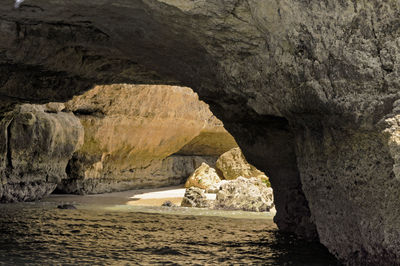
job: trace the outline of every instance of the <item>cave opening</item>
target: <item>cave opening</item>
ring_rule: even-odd
[[[207,104],[199,100],[197,94],[187,86],[114,84],[97,86],[65,103],[49,103],[43,106],[45,111],[56,117],[58,112],[70,114],[72,120],[77,118],[83,129],[82,136],[77,136],[78,146],[67,163],[65,177],[59,180],[53,194],[76,194],[85,195],[143,189],[159,190],[152,199],[150,195],[132,196],[128,204],[134,205],[147,204],[161,206],[162,200],[178,206],[193,207],[203,207],[225,209],[236,209],[250,211],[271,211],[275,213],[272,191],[268,177],[262,172],[247,162],[234,138],[224,127],[223,123],[213,115]],[[254,195],[249,194],[250,188],[238,194],[226,195],[228,189],[223,193],[219,191],[223,182],[238,191],[243,190],[245,185],[259,191]],[[237,197],[228,202],[227,197]],[[162,190],[165,198],[159,198]],[[239,177],[244,179],[236,182]],[[193,198],[195,194],[200,198]]]
[[[156,170],[166,166],[166,171],[174,171],[171,166],[178,161],[190,160],[183,168],[197,163],[192,155],[186,152],[194,147],[190,145],[184,150],[177,150],[168,156],[168,162],[159,160],[159,165],[151,165],[154,154],[152,144],[171,146],[177,145],[149,134],[146,130],[141,131],[142,140],[150,136],[155,143],[146,143],[137,157],[130,149],[141,143],[132,143],[131,133],[142,126],[139,120],[136,128],[130,129],[124,119],[108,120],[104,109],[112,110],[113,98],[102,102],[94,96],[92,106],[81,105],[70,112],[84,120],[84,124],[68,115],[68,107],[58,104],[92,89],[93,84],[156,84],[183,85],[193,88],[223,122],[228,131],[233,135],[248,160],[269,177],[274,190],[277,213],[275,220],[282,231],[293,232],[304,238],[317,239],[317,234],[303,190],[296,159],[296,147],[292,127],[293,119],[284,119],[290,111],[291,93],[297,97],[297,91],[284,93],[300,82],[298,76],[280,70],[290,67],[279,65],[273,56],[274,41],[267,28],[256,26],[264,18],[251,13],[264,8],[253,8],[245,1],[217,3],[210,1],[177,1],[163,0],[86,2],[78,1],[40,1],[34,4],[27,0],[16,9],[10,10],[7,3],[0,4],[0,39],[0,112],[2,116],[0,138],[13,141],[0,141],[0,150],[1,196],[4,201],[31,201],[42,197],[55,189],[60,180],[71,180],[58,186],[58,191],[80,193],[107,191],[113,188],[133,186],[126,176],[143,175],[146,171],[164,177]],[[114,173],[113,162],[123,165],[125,157],[145,163],[118,169],[118,182],[103,177]],[[97,123],[105,123],[109,126],[97,131],[89,131],[99,137],[86,140],[81,133]],[[45,104],[41,107],[18,106],[17,113],[10,111],[19,103]],[[135,187],[157,186],[159,181],[143,181]],[[159,129],[150,132],[169,133],[161,129],[162,123],[156,121],[153,126]],[[186,125],[188,134],[199,126],[194,123]],[[116,136],[124,140],[129,149],[119,145]],[[82,144],[85,155],[74,154]],[[161,178],[162,182],[168,183],[178,179]],[[294,48],[299,46],[291,42],[288,46]],[[96,101],[102,104],[101,108],[94,106]],[[148,112],[146,119],[155,118]],[[305,47],[299,54],[306,54]],[[167,248],[159,252],[171,252]],[[105,128],[114,128],[111,133]],[[16,150],[9,150],[13,144]]]
[[[294,232],[308,239],[315,239],[315,229],[308,219],[309,213],[304,196],[301,192],[293,149],[293,137],[286,119],[272,116],[258,117],[256,123],[229,121],[226,127],[232,134],[240,136],[238,143],[224,126],[190,88],[162,85],[113,84],[96,86],[92,89],[65,102],[51,102],[41,105],[24,104],[16,107],[11,116],[13,122],[7,131],[11,146],[10,158],[21,160],[13,166],[24,177],[37,161],[36,169],[45,168],[40,174],[46,173],[46,181],[31,183],[36,189],[25,190],[20,188],[31,184],[22,182],[12,189],[21,193],[12,195],[28,201],[35,200],[35,196],[44,197],[43,203],[56,203],[60,209],[71,209],[77,207],[86,213],[70,219],[85,219],[89,222],[103,220],[94,227],[110,227],[105,211],[122,212],[133,211],[150,212],[158,221],[149,220],[143,213],[136,217],[126,214],[118,218],[128,234],[132,232],[141,237],[150,225],[156,231],[164,231],[161,242],[165,243],[176,230],[165,230],[164,225],[174,223],[190,238],[192,248],[197,249],[208,241],[198,239],[184,227],[186,219],[192,220],[203,237],[212,241],[221,241],[221,246],[229,249],[230,236],[246,232],[248,226],[235,221],[239,218],[252,220],[253,228],[268,228],[266,238],[286,244],[273,245],[260,241],[250,245],[270,254],[279,253],[284,249],[286,255],[277,256],[277,261],[292,261],[294,254],[299,252],[307,258],[310,248],[318,253],[312,257],[312,261],[335,262],[329,253],[320,246],[299,240],[277,232],[271,218],[275,215],[272,191],[268,189],[269,180],[278,190],[274,191],[278,214],[274,217],[282,232]],[[230,232],[220,228],[220,222],[213,221],[212,227],[207,219],[188,217],[181,220],[162,216],[165,212],[169,214],[214,217],[220,216],[231,219]],[[160,250],[153,246],[145,245],[147,249],[164,255],[174,249]],[[173,206],[181,204],[186,207],[196,207],[182,213]],[[128,218],[135,223],[144,224],[142,229],[133,228],[129,225]],[[224,233],[218,236],[209,234],[210,227]],[[18,165],[26,157],[31,161],[24,168]],[[247,162],[246,157],[260,169],[265,169],[268,176]],[[169,211],[160,211],[153,208],[162,205]],[[43,158],[48,158],[50,167],[43,166]],[[71,224],[74,232],[86,231]],[[254,211],[265,212],[266,216],[255,215]],[[245,147],[246,158],[238,147]],[[259,198],[266,191],[270,192],[264,199]],[[246,214],[232,210],[251,211]],[[72,240],[66,240],[72,245],[78,245]],[[227,179],[225,184],[220,185],[221,179]],[[52,190],[54,195],[45,197]],[[24,157],[17,151],[25,151]],[[254,188],[260,189],[254,196]],[[101,242],[104,247],[108,246],[107,242]],[[239,241],[236,245],[247,245]],[[181,261],[174,256],[173,261]],[[82,194],[73,197],[69,194]],[[58,166],[54,161],[58,157]],[[66,174],[60,179],[60,173]],[[174,245],[177,250],[182,247]]]
[[[318,239],[338,258],[349,264],[400,265],[400,233],[399,102],[400,74],[398,17],[400,6],[396,1],[321,1],[269,0],[261,1],[117,0],[88,1],[74,0],[29,0],[19,1],[5,0],[0,3],[0,194],[2,201],[34,201],[54,190],[59,180],[67,180],[66,165],[78,146],[84,145],[83,128],[79,120],[62,111],[62,106],[49,102],[64,102],[91,89],[94,84],[165,84],[191,87],[205,101],[235,139],[249,162],[269,176],[274,191],[277,214],[274,219],[280,229],[310,239]],[[117,161],[132,155],[126,150],[120,149],[122,156],[95,153],[99,144],[94,139],[84,148],[94,156],[75,157],[68,167],[68,175],[82,176],[78,164],[91,165],[86,174],[90,176],[113,171],[98,162]],[[51,213],[45,212],[37,214],[25,205],[26,210],[13,212],[9,204],[0,206],[8,211],[25,226],[26,219],[36,225],[29,215],[43,221],[42,217],[51,217]],[[89,124],[104,116],[102,109],[111,105],[105,102],[102,108],[81,108],[75,115],[82,117],[94,117]],[[29,243],[0,236],[1,245],[14,244],[11,248],[31,245],[40,242],[28,237]],[[13,222],[4,211],[0,214],[7,232],[26,233]],[[156,252],[167,254],[184,254],[163,241],[164,247],[155,247]],[[87,190],[118,186],[113,183],[101,188],[95,181],[81,186]],[[231,254],[222,253],[213,263],[223,262]],[[237,250],[235,259],[245,265],[248,261],[239,259],[244,250]],[[129,143],[129,130],[117,133]],[[228,250],[239,240],[230,239],[224,247]],[[151,151],[151,145],[139,157],[145,160]],[[0,259],[9,262],[6,251],[0,250]],[[119,146],[109,137],[110,148]],[[110,136],[106,130],[98,134],[106,138]],[[177,151],[171,157],[185,157]],[[123,174],[134,175],[128,168]],[[45,106],[18,105],[27,103]],[[75,227],[72,235],[81,230]],[[191,258],[198,264],[205,262]],[[266,263],[262,259],[251,262]],[[259,235],[266,233],[259,228]],[[11,262],[20,263],[18,258]]]

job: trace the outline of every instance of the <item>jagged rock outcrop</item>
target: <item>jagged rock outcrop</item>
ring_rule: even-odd
[[[240,148],[236,147],[222,154],[218,159],[216,163],[216,168],[218,172],[219,170],[220,175],[224,177],[224,179],[229,180],[235,179],[241,176],[247,178],[256,177],[263,180],[268,181],[268,179],[265,174],[252,165],[248,163],[242,152]]]
[[[66,108],[78,116],[85,130],[85,139],[83,145],[74,155],[68,166],[69,179],[64,181],[58,186],[58,190],[63,192],[84,194],[117,191],[138,188],[159,187],[182,184],[194,170],[204,162],[214,165],[218,155],[236,145],[231,135],[223,128],[223,124],[213,116],[208,107],[204,102],[199,101],[198,96],[189,88],[172,86],[133,85],[121,84],[98,86],[80,96],[75,97],[65,104]],[[215,142],[215,138],[203,139],[198,145],[191,140],[202,134],[204,128],[209,132],[216,131],[220,140],[229,139],[213,150],[212,146]],[[191,143],[182,156],[179,151],[188,143]]]
[[[182,200],[181,205],[183,207],[191,207],[204,208],[208,208],[212,206],[212,201],[208,200],[206,194],[205,196],[204,190],[197,187],[191,187],[186,189],[184,196]]]
[[[215,208],[238,210],[261,212],[269,211],[274,207],[273,196],[273,190],[269,187],[258,178],[253,177],[251,178],[239,177],[235,180],[231,180],[222,183],[218,192],[216,196],[215,204]]]
[[[307,1],[291,0],[259,0],[189,1],[184,0],[100,1],[26,1],[17,9],[13,9],[13,1],[1,1],[0,6],[0,98],[2,112],[18,102],[32,102],[63,101],[90,88],[94,84],[126,83],[177,84],[191,87],[205,100],[235,138],[249,162],[267,174],[273,187],[277,212],[275,220],[281,230],[293,232],[303,237],[317,238],[342,260],[356,264],[400,264],[399,223],[400,209],[398,155],[400,64],[399,25],[400,3],[396,1],[312,0]]]
[[[39,199],[49,194],[55,189],[58,182],[67,177],[65,170],[69,159],[71,158],[74,151],[82,145],[83,139],[83,129],[78,119],[71,113],[61,112],[45,106],[24,104],[18,107],[13,111],[6,114],[0,122],[0,202],[31,201]]]
[[[221,180],[214,168],[212,168],[208,165],[209,164],[203,163],[190,175],[185,184],[185,188],[196,187],[207,190],[207,189],[215,187]]]
[[[258,178],[252,177],[253,178],[238,177],[237,179],[231,180],[224,180],[216,184],[217,190],[215,199],[209,199],[205,193],[207,189],[203,189],[193,186],[186,189],[184,197],[180,206],[187,207],[212,208],[216,209],[235,210],[239,210],[259,212],[268,212],[274,207],[273,192],[271,188],[269,187]]]

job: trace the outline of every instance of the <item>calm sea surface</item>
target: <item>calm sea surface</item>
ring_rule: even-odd
[[[77,205],[78,210],[59,210],[56,202],[44,202],[40,203],[0,204],[0,265],[61,265],[112,265],[184,264],[214,265],[237,264],[290,265],[337,265],[335,259],[320,245],[313,245],[297,240],[293,237],[279,233],[270,215],[255,213],[201,210],[197,209],[157,207],[145,207],[117,205],[95,205],[85,204]]]

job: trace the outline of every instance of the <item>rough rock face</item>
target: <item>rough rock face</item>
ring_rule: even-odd
[[[208,120],[204,128],[200,132],[200,134],[193,139],[188,143],[183,146],[177,153],[181,155],[200,155],[219,156],[225,152],[233,148],[238,146],[232,135],[227,132],[223,126],[222,122],[215,117],[216,116],[211,116]]]
[[[212,205],[210,201],[209,201],[204,193],[204,190],[196,187],[191,187],[187,189],[186,190],[184,196],[182,200],[181,205],[183,207],[191,207],[204,208],[208,208]]]
[[[217,208],[238,210],[251,211],[261,212],[270,211],[274,206],[272,189],[268,187],[258,178],[251,178],[239,177],[239,178],[222,183],[220,189],[216,195],[215,206]]]
[[[0,122],[0,176],[1,180],[0,191],[0,202],[31,201],[39,199],[49,194],[56,188],[56,184],[61,180],[67,178],[65,170],[68,162],[74,151],[82,145],[83,139],[83,129],[78,119],[72,113],[59,112],[45,106],[24,104],[18,107],[13,111],[6,114]]]
[[[204,163],[202,163],[200,167],[199,167],[190,175],[185,184],[185,188],[196,187],[203,189],[206,189],[214,187],[217,183],[221,182],[220,178],[217,174],[214,168],[211,168],[208,164]]]
[[[74,154],[73,158],[69,163],[67,171],[70,178],[58,186],[58,190],[70,193],[97,193],[148,187],[158,187],[181,184],[203,161],[214,165],[217,156],[229,149],[236,144],[231,135],[223,128],[223,124],[213,116],[208,107],[204,102],[199,101],[198,96],[189,88],[173,86],[132,85],[122,84],[115,84],[104,86],[98,86],[66,103],[66,108],[78,116],[85,130],[85,138],[83,146]],[[218,139],[228,139],[212,149],[216,139],[212,136],[197,143],[191,141],[202,134],[204,129],[212,133],[218,135]],[[185,147],[185,152],[179,152],[185,145],[191,143]],[[173,153],[178,155],[170,157]]]
[[[239,210],[259,212],[265,212],[269,211],[274,207],[273,192],[271,188],[269,187],[258,178],[249,178],[239,177],[234,180],[224,180],[213,185],[217,188],[215,199],[208,199],[206,193],[205,195],[206,190],[194,186],[187,188],[184,197],[180,206],[188,207],[209,208],[233,210]]]
[[[218,159],[216,163],[216,168],[219,172],[221,176],[223,176],[226,180],[230,180],[238,178],[240,176],[247,178],[256,177],[266,180],[267,178],[264,173],[260,171],[252,165],[249,164],[246,160],[240,149],[241,148],[236,147],[222,154]]]
[[[399,1],[309,0],[257,0],[191,1],[187,0],[97,1],[61,1],[27,0],[17,9],[13,9],[13,1],[9,0],[0,3],[0,94],[1,110],[9,109],[16,102],[42,102],[65,99],[90,88],[93,84],[126,83],[177,84],[191,87],[205,100],[235,138],[249,162],[269,175],[274,191],[277,214],[275,220],[281,230],[290,231],[305,237],[318,237],[338,257],[350,263],[378,265],[384,260],[389,264],[400,264],[399,223],[400,186],[398,154],[400,66],[399,23],[400,5]]]
[[[188,176],[204,162],[211,164],[215,163],[216,157],[200,156],[180,156],[174,155],[161,160],[156,160],[148,165],[147,167],[124,170],[128,172],[125,178],[111,178],[114,176],[102,178],[83,178],[73,169],[82,169],[74,167],[78,164],[82,163],[73,158],[69,163],[67,168],[68,178],[59,183],[57,187],[58,192],[78,194],[93,194],[127,190],[132,189],[161,187],[177,185],[184,183]],[[123,175],[124,171],[120,174]]]

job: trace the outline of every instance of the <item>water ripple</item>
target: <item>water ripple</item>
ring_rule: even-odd
[[[177,265],[196,264],[252,264],[275,265],[338,265],[328,252],[321,245],[311,245],[296,239],[292,236],[280,234],[271,219],[236,219],[224,217],[195,216],[127,211],[117,211],[102,209],[79,208],[75,210],[60,210],[51,205],[31,204],[6,204],[1,206],[0,219],[0,265],[20,264],[33,265],[52,265],[56,264],[71,265],[124,265],[173,264]]]

